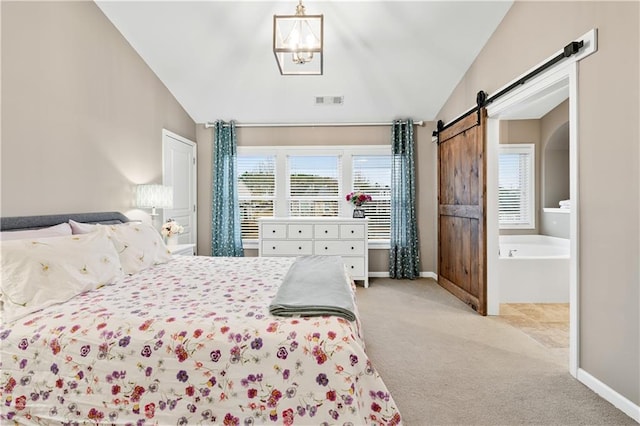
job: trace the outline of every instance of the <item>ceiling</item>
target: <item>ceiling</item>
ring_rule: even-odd
[[[285,1],[96,1],[98,6],[166,86],[196,123],[202,123],[218,119],[233,120],[243,123],[302,123],[387,122],[400,117],[418,120],[435,120],[439,111],[511,6],[512,1],[303,1],[307,14],[324,14],[324,73],[320,76],[281,76],[271,47],[273,14],[294,14],[297,0]],[[315,105],[316,96],[344,96],[343,105]]]

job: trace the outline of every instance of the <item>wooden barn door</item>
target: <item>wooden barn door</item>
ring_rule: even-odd
[[[438,281],[440,285],[469,305],[481,315],[487,314],[486,290],[486,218],[485,213],[486,175],[485,143],[486,125],[486,110],[482,107],[478,113],[471,114],[448,128],[442,130],[439,134],[438,161],[439,168],[438,251],[439,255],[438,270]]]

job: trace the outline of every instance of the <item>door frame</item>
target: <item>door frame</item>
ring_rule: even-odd
[[[167,170],[165,169],[166,151],[165,153],[166,142],[169,137],[184,143],[190,146],[192,151],[193,162],[192,173],[190,183],[194,196],[194,206],[191,213],[193,217],[192,233],[194,241],[191,242],[195,244],[195,250],[197,251],[197,222],[198,205],[197,200],[198,196],[197,189],[197,147],[196,143],[177,134],[165,129],[162,129],[162,163],[163,185],[166,185]],[[162,223],[166,222],[168,218],[163,208],[163,218]]]
[[[495,315],[499,314],[500,287],[498,270],[499,229],[498,222],[498,149],[500,133],[499,124],[500,116],[522,103],[545,95],[545,91],[555,85],[566,83],[569,93],[569,134],[570,156],[570,197],[572,204],[570,214],[570,264],[569,285],[570,289],[569,362],[569,373],[577,378],[579,365],[579,268],[580,264],[579,241],[579,174],[578,151],[579,144],[578,107],[578,61],[597,51],[597,31],[592,29],[577,40],[584,40],[585,46],[581,52],[544,71],[530,81],[487,106],[487,226],[487,293],[488,315]],[[562,52],[558,50],[550,59]]]

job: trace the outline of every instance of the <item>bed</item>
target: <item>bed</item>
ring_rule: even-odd
[[[233,258],[200,256],[170,256],[158,234],[148,225],[128,223],[126,217],[116,213],[74,217],[71,235],[32,237],[1,241],[3,269],[3,321],[0,327],[0,417],[2,423],[33,424],[222,424],[226,425],[281,424],[401,425],[400,412],[383,381],[366,354],[359,318],[350,321],[339,315],[281,317],[270,314],[268,307],[296,258],[262,257]],[[45,281],[59,286],[44,297],[35,290],[30,300],[43,299],[37,307],[16,299],[21,296],[6,282],[23,280],[25,287],[38,280],[36,274],[61,274]],[[69,220],[69,214],[25,219],[1,219],[2,234],[24,228],[38,228],[42,232]],[[41,248],[54,257],[62,253],[64,267],[80,258],[81,266],[66,274],[57,263],[38,260],[33,251]],[[14,266],[25,258],[38,261],[37,271],[25,278],[22,265]],[[71,277],[73,297],[64,296],[66,285],[59,277]],[[154,247],[142,255],[136,249],[136,243]],[[85,223],[111,223],[104,227]],[[86,279],[92,273],[97,284]]]

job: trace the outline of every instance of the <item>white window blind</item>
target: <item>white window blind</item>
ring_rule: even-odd
[[[499,151],[499,220],[500,228],[507,229],[512,228],[531,229],[535,228],[535,195],[534,160],[535,146],[531,144],[509,144],[500,146]]]
[[[243,239],[258,239],[258,218],[263,217],[273,217],[276,203],[275,169],[276,159],[275,155],[252,156],[248,155],[239,155],[237,163],[238,177],[238,195],[240,207],[241,231]]]
[[[353,208],[344,198],[348,192],[360,190],[372,196],[374,200],[364,206],[369,222],[369,240],[383,246],[389,242],[390,214],[390,178],[391,158],[390,145],[353,146],[282,146],[260,147],[244,146],[238,147],[238,178],[242,237],[247,247],[258,239],[258,218],[263,217],[316,216],[351,217]]]
[[[289,198],[289,210],[290,216],[338,216],[341,183],[341,157],[336,155],[325,156],[311,155],[290,155],[287,159]]]
[[[364,207],[366,215],[369,219],[369,239],[389,239],[390,231],[390,200],[391,178],[391,155],[354,155],[352,158],[353,164],[352,168],[353,172],[352,186],[354,191],[361,191],[372,196],[372,201],[367,203]]]

